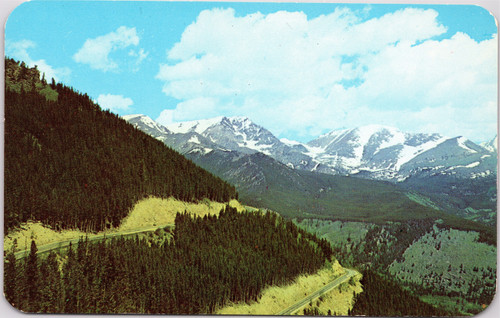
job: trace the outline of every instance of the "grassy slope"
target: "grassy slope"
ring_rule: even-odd
[[[264,290],[259,301],[250,304],[244,303],[231,304],[220,309],[216,314],[231,315],[273,315],[301,300],[307,295],[319,289],[329,282],[345,273],[346,272],[337,261],[329,268],[325,268],[313,275],[305,275],[298,277],[291,285],[276,287],[278,286],[269,287]],[[354,285],[344,284],[339,288],[331,291],[324,295],[318,303],[315,300],[314,305],[319,305],[321,311],[326,314],[329,310],[340,315],[346,315],[348,310],[352,308],[353,295],[362,292],[362,288],[359,282],[360,277],[354,278]],[[300,310],[298,314],[303,313]]]

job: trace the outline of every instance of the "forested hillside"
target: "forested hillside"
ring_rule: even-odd
[[[5,216],[4,221],[5,233],[27,220],[40,221],[55,228],[78,228],[86,230],[100,230],[108,226],[116,226],[137,200],[150,195],[164,198],[172,196],[183,201],[193,201],[206,198],[223,203],[238,196],[234,187],[200,168],[176,152],[130,125],[113,113],[103,110],[86,95],[53,81],[49,86],[36,68],[29,68],[11,59],[6,59],[5,108]]]
[[[408,316],[455,316],[457,313],[447,311],[423,302],[417,297],[411,293],[403,289],[400,285],[393,281],[384,278],[371,270],[368,270],[363,273],[362,284],[365,291],[356,297],[356,302],[350,315],[355,316],[361,315],[366,316],[383,316],[387,317]]]
[[[25,260],[17,261],[11,252],[7,257],[5,265],[5,291],[7,300],[19,309],[28,312],[61,313],[158,313],[181,314],[212,313],[229,302],[257,300],[264,286],[290,283],[297,275],[314,273],[332,259],[332,251],[328,243],[296,227],[292,222],[284,220],[276,214],[256,212],[240,213],[228,206],[218,216],[192,217],[187,214],[177,214],[172,240],[159,244],[152,243],[144,239],[114,239],[92,243],[81,240],[77,247],[62,255],[53,252],[46,258],[40,259],[35,252],[37,246],[32,242],[32,252]]]

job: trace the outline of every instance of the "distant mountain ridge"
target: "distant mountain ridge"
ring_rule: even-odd
[[[402,181],[422,171],[432,170],[434,174],[451,174],[466,178],[476,178],[493,174],[496,166],[496,140],[481,146],[463,137],[448,138],[435,133],[407,133],[393,127],[377,125],[371,125],[350,129],[336,130],[323,135],[305,144],[300,142],[277,138],[268,130],[254,123],[247,117],[218,117],[210,119],[177,123],[163,127],[145,115],[123,116],[128,121],[144,131],[165,142],[182,153],[198,152],[205,154],[215,149],[226,151],[236,151],[248,154],[260,152],[294,169],[342,175],[359,175],[366,178],[395,181]]]

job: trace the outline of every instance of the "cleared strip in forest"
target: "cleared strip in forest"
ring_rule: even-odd
[[[357,274],[360,274],[356,271],[351,269],[346,269],[346,273],[343,275],[337,278],[323,287],[319,289],[293,305],[276,314],[279,315],[291,315],[305,305],[319,297],[325,293],[335,288]]]
[[[126,236],[133,235],[146,232],[152,232],[162,228],[168,227],[170,228],[174,227],[174,224],[165,224],[165,225],[150,227],[146,227],[117,232],[94,235],[87,237],[87,241],[92,241],[110,238],[120,236]],[[81,238],[86,236],[80,236],[80,237],[62,241],[56,242],[51,243],[43,245],[37,247],[37,254],[40,254],[67,247],[71,244],[74,245],[78,243]],[[28,256],[30,252],[30,248],[25,250],[19,251],[14,254],[16,259],[21,259]]]

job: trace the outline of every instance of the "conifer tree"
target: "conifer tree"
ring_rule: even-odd
[[[39,294],[39,266],[38,261],[37,248],[36,244],[34,240],[32,240],[30,250],[27,261],[26,265],[25,274],[25,290],[27,290],[27,301],[29,305],[28,310],[30,312],[37,312],[39,308],[40,295]]]

